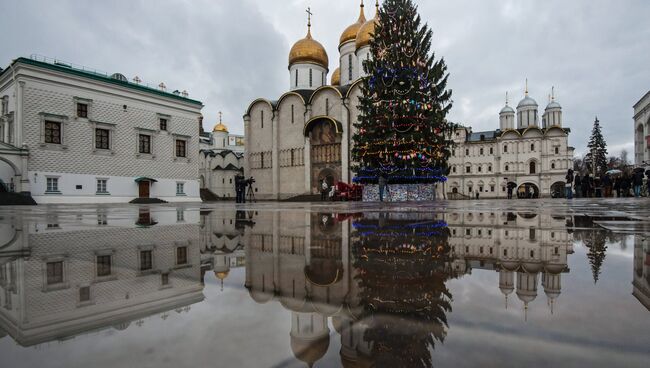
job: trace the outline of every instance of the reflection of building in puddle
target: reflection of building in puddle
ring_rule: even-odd
[[[111,218],[108,213],[100,211],[92,214],[69,215],[50,218],[45,222],[20,218],[4,219],[0,239],[11,241],[0,245],[0,329],[8,332],[20,345],[27,346],[55,340],[64,340],[78,335],[111,327],[121,331],[132,324],[141,326],[147,317],[157,314],[166,319],[169,311],[187,312],[190,305],[203,300],[200,267],[198,213],[180,210],[144,214],[144,210],[132,216],[118,216]],[[12,229],[21,229],[11,235]]]
[[[647,236],[635,235],[634,262],[633,291],[633,294],[639,301],[643,305],[650,311],[650,240]]]
[[[200,241],[202,272],[209,270],[213,270],[216,278],[220,281],[222,290],[224,281],[228,276],[231,269],[245,266],[245,258],[244,247],[242,240],[245,229],[251,228],[256,224],[253,220],[254,212],[237,211],[234,218],[230,214],[207,211],[202,211],[200,215]]]
[[[452,269],[459,275],[470,273],[472,269],[494,270],[499,273],[499,288],[504,295],[507,309],[508,296],[516,290],[517,297],[523,302],[525,311],[529,308],[529,303],[536,299],[540,277],[547,299],[547,303],[552,313],[554,304],[561,292],[561,273],[569,272],[567,265],[567,255],[573,253],[573,237],[565,228],[566,221],[564,217],[553,217],[549,215],[540,215],[529,213],[493,212],[491,213],[474,213],[452,214],[446,216],[451,233],[450,243],[452,251]]]
[[[259,303],[266,303],[275,299],[292,312],[291,345],[296,357],[310,365],[326,353],[329,342],[328,317],[341,337],[341,357],[344,364],[378,361],[409,365],[388,352],[400,341],[411,341],[401,348],[429,361],[427,354],[435,340],[442,340],[446,333],[446,313],[451,309],[449,292],[445,286],[445,280],[465,274],[476,268],[499,271],[499,287],[507,295],[515,291],[525,307],[535,299],[540,278],[551,307],[561,290],[560,274],[567,271],[567,254],[572,253],[572,237],[565,229],[565,220],[526,214],[496,213],[435,216],[430,214],[369,214],[351,222],[335,215],[282,212],[278,213],[264,213],[257,217],[255,229],[246,232],[246,284],[252,298]],[[449,227],[437,228],[439,219],[449,223]],[[418,341],[428,341],[424,346],[407,338],[416,336]]]

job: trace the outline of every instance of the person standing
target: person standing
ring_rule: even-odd
[[[575,197],[578,198],[582,197],[581,190],[581,178],[579,174],[580,173],[576,173],[574,179],[573,186],[575,193]]]
[[[508,199],[512,199],[513,191],[513,189],[512,184],[511,186],[509,182],[507,185],[507,197]]]
[[[620,177],[616,177],[614,180],[614,185],[613,187],[616,192],[616,197],[619,198],[621,197],[621,181]]]
[[[387,188],[387,181],[385,175],[382,173],[379,177],[378,179],[379,193],[380,202],[383,202],[383,197],[384,193]]]
[[[608,198],[612,196],[612,181],[610,175],[606,173],[602,178],[601,180],[601,184],[604,190],[604,197]]]
[[[572,169],[569,169],[565,178],[566,180],[565,186],[565,190],[566,198],[569,199],[573,199],[573,189],[572,191],[574,177],[574,173]]]
[[[589,196],[589,183],[590,183],[588,175],[585,175],[582,177],[581,188],[583,196],[583,197],[588,198]]]
[[[321,184],[321,201],[325,201],[327,199],[329,186],[326,178],[323,178]]]
[[[629,177],[628,174],[624,174],[621,180],[621,184],[620,184],[623,198],[624,197],[629,197],[630,188],[631,182]]]
[[[634,196],[638,199],[641,195],[641,188],[643,184],[643,178],[644,174],[643,170],[636,170],[633,175],[632,180],[632,182],[634,190]]]

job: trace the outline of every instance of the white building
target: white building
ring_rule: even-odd
[[[216,124],[211,132],[207,132],[201,131],[199,146],[200,151],[199,158],[199,178],[203,199],[206,200],[220,198],[233,198],[236,196],[235,189],[235,176],[239,174],[243,174],[244,150],[244,136],[240,135],[230,134],[227,127],[222,121],[220,116],[219,123]]]
[[[446,192],[474,197],[478,191],[480,197],[493,198],[507,198],[507,188],[508,184],[515,188],[514,197],[526,197],[526,192],[535,197],[549,197],[555,192],[564,197],[565,177],[568,169],[573,168],[574,148],[568,145],[568,137],[570,129],[563,126],[562,108],[553,95],[543,113],[541,124],[538,118],[538,103],[529,96],[526,86],[525,97],[519,103],[516,111],[507,104],[499,114],[499,128],[492,131],[472,132],[470,128],[460,128],[456,130],[454,140],[456,144],[449,161],[450,172]]]
[[[0,99],[2,103],[0,126],[0,178],[8,190],[31,194],[38,203],[128,202],[136,198],[157,198],[167,201],[199,201],[198,160],[199,139],[197,129],[202,103],[188,98],[186,92],[168,92],[162,82],[157,89],[143,85],[137,76],[132,83],[119,73],[109,75],[71,64],[40,57],[15,59],[9,67],[0,72]]]
[[[360,78],[365,76],[362,66],[363,61],[371,57],[369,45],[377,19],[366,20],[362,3],[360,17],[341,34],[339,46],[338,68],[333,72],[330,85],[326,83],[329,70],[329,58],[323,46],[312,37],[310,21],[307,36],[294,44],[289,53],[289,90],[276,100],[257,99],[250,104],[244,116],[246,143],[245,169],[247,174],[256,178],[257,199],[284,199],[301,195],[319,193],[319,184],[324,177],[331,184],[339,181],[350,182],[353,177],[350,152],[352,146],[353,126],[359,115]],[[538,104],[526,94],[516,111],[508,106],[501,111],[499,130],[472,134],[470,129],[459,129],[454,138],[458,146],[449,164],[453,166],[446,192],[468,195],[480,191],[484,197],[501,198],[508,196],[504,186],[509,182],[514,183],[524,192],[527,187],[533,195],[550,196],[552,186],[563,189],[566,172],[572,166],[573,148],[568,146],[569,129],[562,127],[562,108],[556,101],[550,101],[539,123]]]
[[[635,164],[638,165],[650,166],[650,90],[634,105],[635,153]]]

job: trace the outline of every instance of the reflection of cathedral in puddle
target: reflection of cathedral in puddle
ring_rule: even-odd
[[[204,299],[200,277],[199,226],[199,213],[179,210],[150,213],[147,209],[130,216],[119,215],[113,218],[107,212],[72,214],[59,218],[48,218],[45,223],[26,218],[4,218],[0,224],[0,331],[7,331],[19,345],[29,346],[55,340],[65,340],[80,334],[112,327],[118,330],[140,326],[156,316],[166,320],[172,310],[182,314],[188,311],[191,305]]]
[[[260,304],[276,300],[291,312],[291,346],[297,358],[311,365],[324,356],[329,346],[329,318],[341,338],[341,358],[344,366],[364,366],[374,364],[380,351],[391,349],[389,342],[381,340],[393,334],[401,335],[400,326],[409,323],[408,315],[422,324],[430,323],[429,335],[441,341],[446,333],[445,313],[452,308],[447,305],[449,294],[443,282],[450,278],[459,277],[477,268],[499,272],[499,287],[506,296],[515,291],[524,310],[532,306],[540,279],[551,311],[561,291],[560,274],[567,271],[567,255],[572,253],[572,237],[565,229],[565,220],[542,215],[504,213],[464,214],[439,216],[420,214],[368,214],[363,219],[347,220],[335,215],[276,212],[262,214],[256,218],[256,226],[246,233],[246,284],[252,298]],[[416,257],[432,253],[416,248],[430,243],[432,238],[445,253],[436,257],[436,265],[427,270],[427,263]],[[443,230],[450,236],[427,235],[427,226],[443,219],[450,225]],[[438,310],[439,314],[434,321],[425,320],[418,312]],[[392,249],[414,257],[393,258]],[[382,274],[382,256],[386,259],[384,268],[392,270],[393,275]],[[384,331],[377,325],[382,316],[368,312],[384,313]],[[444,275],[440,270],[439,264],[444,257]],[[429,350],[424,345],[420,351],[427,356]],[[388,244],[383,244],[381,236],[388,236]],[[418,304],[417,313],[408,310]],[[390,328],[390,319],[399,323]],[[400,295],[410,295],[404,300],[398,300]],[[381,248],[365,249],[373,244]],[[404,335],[393,342],[404,341]],[[398,283],[404,288],[400,294]],[[404,307],[396,311],[396,304]]]
[[[650,238],[647,236],[635,235],[634,262],[633,291],[633,294],[639,301],[643,305],[650,311]]]

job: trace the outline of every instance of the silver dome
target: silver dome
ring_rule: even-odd
[[[510,113],[514,114],[515,112],[513,108],[507,105],[500,111],[500,114]]]
[[[538,105],[536,101],[530,97],[528,96],[525,97],[525,98],[520,101],[517,107],[518,109],[524,107],[538,107]]]
[[[556,101],[552,101],[547,105],[546,110],[553,109],[561,109],[561,105],[557,102]]]

